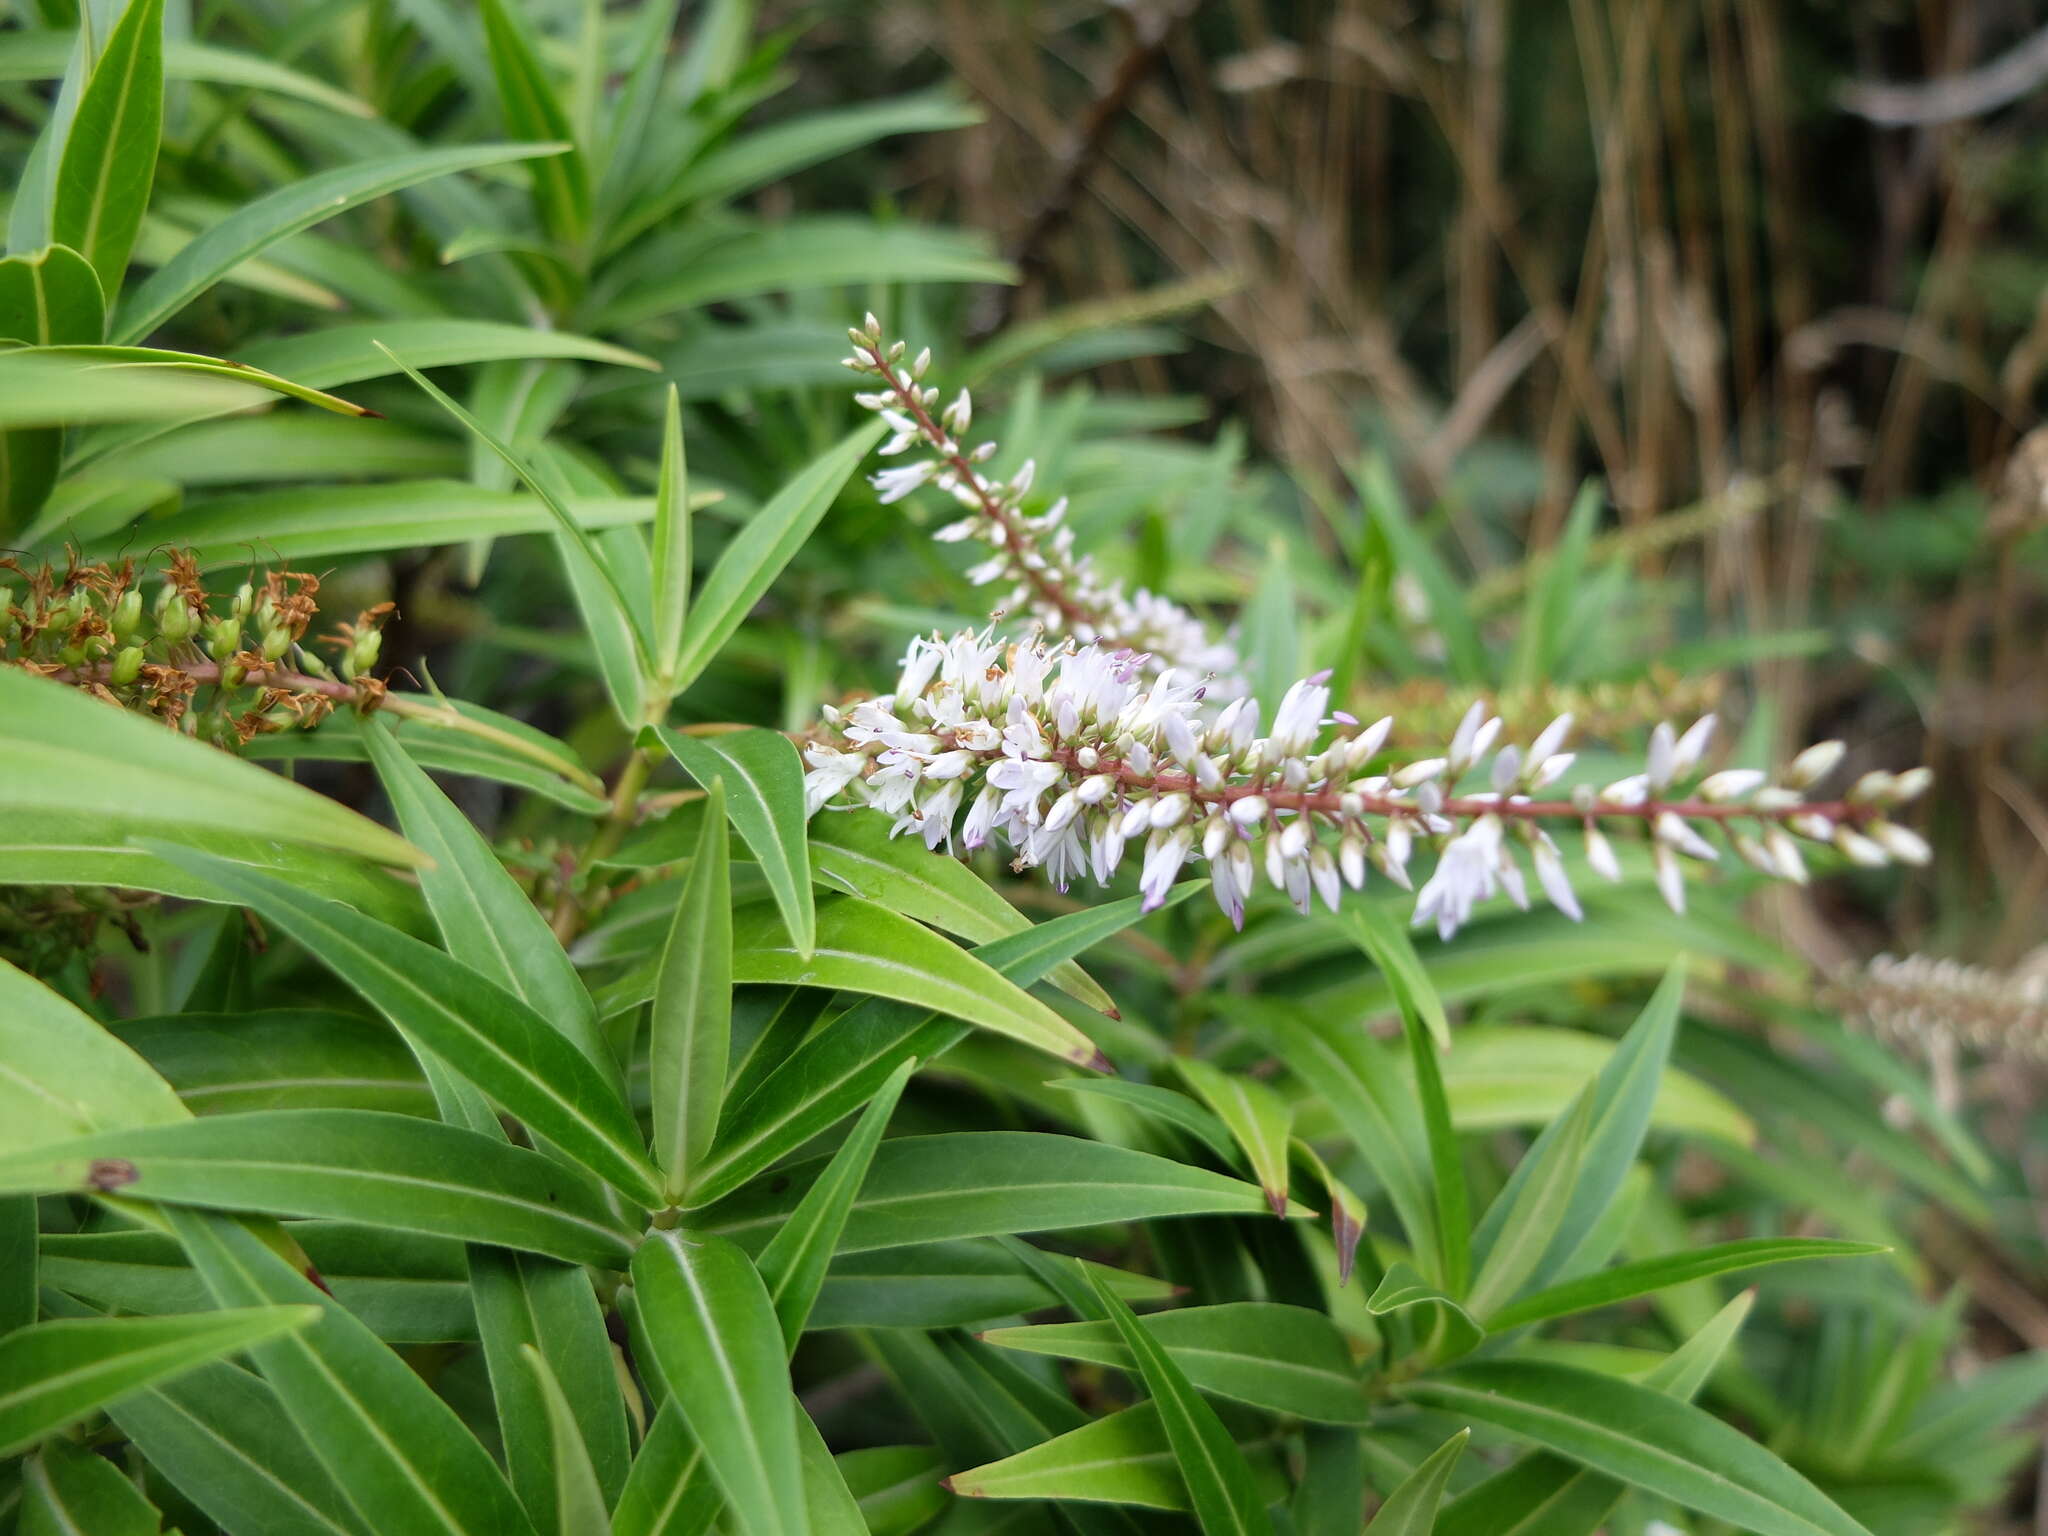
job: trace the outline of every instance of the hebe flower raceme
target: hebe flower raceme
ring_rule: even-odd
[[[1613,881],[1622,869],[1601,823],[1622,820],[1646,831],[1661,893],[1682,911],[1685,860],[1714,861],[1716,827],[1745,861],[1773,877],[1805,879],[1799,839],[1833,844],[1856,863],[1923,862],[1926,845],[1885,815],[1926,788],[1927,771],[1865,775],[1842,801],[1811,802],[1803,792],[1841,759],[1839,742],[1808,748],[1777,776],[1739,769],[1700,776],[1714,717],[1704,717],[1683,735],[1659,725],[1644,770],[1598,789],[1583,784],[1565,799],[1537,798],[1570,768],[1569,715],[1552,722],[1526,748],[1498,743],[1501,721],[1474,705],[1440,756],[1381,764],[1392,718],[1365,727],[1331,714],[1323,674],[1294,683],[1262,736],[1258,702],[1240,697],[1209,713],[1201,683],[1172,669],[1152,675],[1139,654],[1064,641],[1003,642],[986,630],[913,641],[894,692],[825,714],[830,737],[806,750],[808,807],[872,806],[935,848],[971,850],[1000,839],[1019,868],[1041,867],[1063,888],[1084,873],[1105,884],[1135,848],[1145,902],[1158,905],[1188,862],[1205,859],[1218,906],[1237,924],[1261,875],[1306,913],[1316,895],[1334,909],[1343,886],[1363,887],[1370,865],[1405,888],[1417,844],[1437,845],[1437,865],[1418,893],[1415,916],[1448,936],[1496,892],[1528,905],[1524,860],[1546,898],[1575,920],[1582,915],[1563,856],[1545,824],[1578,825],[1588,866]]]
[[[1209,678],[1209,697],[1219,699],[1241,694],[1240,661],[1233,646],[1210,635],[1199,619],[1171,601],[1141,588],[1131,593],[1099,576],[1088,558],[1075,552],[1063,497],[1036,515],[1026,514],[1025,501],[1035,480],[1035,464],[1028,460],[1009,480],[993,480],[977,468],[997,452],[993,441],[969,448],[964,441],[972,420],[972,399],[964,389],[941,411],[938,392],[919,383],[929,363],[929,348],[905,365],[903,341],[883,346],[879,322],[869,314],[863,328],[848,332],[854,351],[843,362],[854,372],[878,378],[883,388],[856,394],[857,402],[880,415],[893,432],[879,451],[886,458],[920,446],[927,455],[871,477],[883,503],[892,503],[929,484],[952,495],[969,514],[942,527],[933,536],[942,543],[976,539],[993,553],[966,573],[976,586],[1009,581],[1003,608],[1031,614],[1050,632],[1132,653],[1153,670],[1171,667]]]
[[[1029,612],[1041,632],[1013,644],[987,629],[912,641],[894,692],[825,714],[825,738],[806,749],[808,808],[873,806],[934,848],[973,850],[1000,839],[1018,868],[1043,867],[1063,890],[1082,873],[1107,884],[1133,848],[1141,850],[1140,891],[1156,907],[1191,859],[1206,861],[1217,904],[1238,926],[1261,874],[1305,913],[1316,895],[1334,909],[1343,887],[1362,888],[1370,866],[1406,889],[1417,844],[1434,846],[1437,863],[1417,894],[1415,917],[1448,937],[1497,892],[1527,907],[1529,873],[1551,904],[1577,921],[1582,912],[1552,826],[1576,825],[1587,866],[1612,881],[1623,871],[1602,823],[1629,823],[1647,839],[1659,892],[1682,912],[1686,861],[1716,861],[1715,830],[1745,863],[1778,879],[1806,880],[1800,840],[1831,844],[1854,863],[1925,862],[1927,844],[1886,814],[1926,790],[1929,770],[1865,774],[1842,800],[1812,803],[1805,796],[1844,756],[1838,741],[1809,747],[1776,775],[1745,769],[1702,772],[1716,720],[1706,714],[1682,734],[1661,723],[1651,734],[1644,770],[1600,787],[1580,783],[1565,798],[1538,798],[1569,771],[1571,715],[1559,715],[1524,748],[1502,742],[1503,721],[1474,703],[1438,755],[1383,763],[1393,718],[1367,726],[1331,709],[1327,672],[1294,683],[1261,736],[1259,701],[1244,695],[1236,652],[1167,600],[1102,582],[1074,551],[1061,500],[1036,518],[1024,512],[1032,466],[999,483],[977,470],[996,445],[963,446],[972,408],[965,392],[935,418],[938,392],[921,384],[930,353],[907,364],[870,314],[845,365],[884,386],[855,396],[893,428],[885,456],[922,444],[929,456],[873,477],[885,503],[930,484],[953,495],[970,514],[938,530],[939,540],[979,539],[995,553],[968,574],[978,584],[1010,579],[1009,605]]]

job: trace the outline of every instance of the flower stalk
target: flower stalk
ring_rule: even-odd
[[[965,388],[941,411],[938,390],[920,383],[931,359],[928,348],[906,365],[904,342],[883,343],[880,322],[870,313],[863,328],[849,330],[852,352],[843,362],[854,372],[879,381],[880,389],[857,393],[856,402],[880,415],[893,431],[879,453],[893,457],[921,447],[925,455],[870,477],[885,504],[896,502],[927,484],[950,494],[968,513],[935,533],[941,543],[975,539],[993,552],[966,574],[976,586],[1007,580],[1011,585],[1002,607],[1029,611],[1049,633],[1142,655],[1155,670],[1172,667],[1201,675],[1218,699],[1242,693],[1241,663],[1233,646],[1210,635],[1201,621],[1175,603],[1141,588],[1131,593],[1099,576],[1088,557],[1075,553],[1065,497],[1035,515],[1025,511],[1036,468],[1029,460],[1008,480],[994,480],[976,467],[994,457],[994,442],[967,446],[973,403]]]

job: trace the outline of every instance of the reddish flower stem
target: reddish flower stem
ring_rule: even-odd
[[[879,343],[869,340],[856,343],[854,348],[876,366],[901,410],[913,419],[940,459],[975,495],[981,512],[1003,531],[1003,551],[1014,574],[1060,614],[1069,627],[1082,628],[1114,650],[1121,642],[1097,634],[1098,623],[1046,569],[1034,569],[1019,553],[1036,539],[1012,514],[1011,509],[989,492],[982,477],[958,447],[946,452],[935,446],[952,440],[933,419],[914,380],[889,362]]]

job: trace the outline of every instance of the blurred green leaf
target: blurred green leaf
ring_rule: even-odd
[[[1437,1513],[1451,1474],[1470,1438],[1470,1429],[1460,1430],[1429,1456],[1387,1498],[1366,1528],[1365,1536],[1430,1536],[1434,1530]]]
[[[1417,1405],[1484,1421],[1564,1457],[1763,1536],[1869,1536],[1868,1531],[1777,1456],[1731,1427],[1682,1401],[1638,1385],[1568,1367],[1533,1361],[1494,1360],[1463,1364],[1395,1389],[1398,1397]]]
[[[678,659],[667,671],[667,684],[679,693],[690,686],[731,637],[775,578],[817,527],[862,458],[879,440],[884,427],[878,422],[861,427],[796,474],[747,523],[726,547],[697,593],[686,616]]]
[[[1268,1085],[1237,1074],[1229,1074],[1196,1057],[1178,1060],[1175,1067],[1242,1148],[1275,1214],[1283,1213],[1288,1203],[1288,1148],[1293,1113],[1284,1099]]]
[[[130,0],[109,36],[79,102],[57,174],[51,224],[53,240],[78,251],[92,263],[104,295],[117,295],[151,191],[162,129],[164,84],[164,0]]]
[[[360,204],[440,176],[559,153],[567,146],[548,144],[486,145],[457,146],[367,160],[314,174],[249,203],[197,237],[122,302],[111,338],[119,343],[134,343],[148,336],[236,266],[290,236]]]

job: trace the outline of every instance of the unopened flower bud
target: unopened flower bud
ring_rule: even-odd
[[[1794,788],[1804,789],[1825,777],[1841,762],[1846,750],[1844,744],[1838,740],[1829,740],[1807,747],[1796,756],[1783,775],[1784,782]]]

